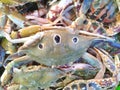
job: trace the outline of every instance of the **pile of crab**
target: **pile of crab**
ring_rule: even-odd
[[[0,79],[0,90],[115,90],[119,86],[120,76],[120,36],[120,0],[18,0],[0,0],[0,54],[0,72],[1,76]]]

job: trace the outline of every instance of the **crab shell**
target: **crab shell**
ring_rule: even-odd
[[[13,88],[14,86],[19,89],[20,90],[25,90],[23,89],[27,90],[31,88],[37,88],[37,90],[40,88],[42,89],[43,88],[47,88],[51,85],[54,85],[56,80],[63,75],[65,74],[61,71],[57,69],[53,68],[46,67],[42,66],[38,65],[40,66],[35,66],[23,67],[20,69],[14,68],[13,77],[11,80],[11,82],[5,86],[9,89],[6,90],[12,90],[9,88]],[[17,84],[17,87],[16,86]]]
[[[43,33],[43,36],[39,38],[35,41],[28,45],[27,46],[27,42],[31,42],[31,39],[26,42],[23,46],[19,48],[18,53],[22,52],[24,53],[31,58],[37,62],[48,66],[57,65],[63,65],[74,61],[78,59],[79,59],[88,48],[94,39],[96,37],[90,36],[80,35],[77,31],[76,33],[74,32],[70,32],[69,30],[65,30],[64,29],[60,30],[52,30],[41,32],[39,33]]]

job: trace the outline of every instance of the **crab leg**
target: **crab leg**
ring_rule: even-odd
[[[102,35],[96,34],[94,34],[89,32],[78,30],[77,30],[74,32],[74,29],[69,27],[65,27],[51,26],[41,26],[35,25],[37,26],[31,26],[25,29],[20,30],[21,35],[24,36],[25,33],[25,36],[29,36],[26,34],[27,30],[28,30],[32,28],[36,28],[38,30],[34,31],[31,31],[33,32],[29,31],[29,34],[36,33],[39,31],[39,34],[42,38],[43,34],[43,33],[40,34],[41,31],[44,30],[42,31],[54,29],[55,31],[55,29],[64,30],[64,29],[70,32],[72,31],[74,33],[77,33],[91,36],[96,37],[107,39],[113,41],[115,40],[113,39]],[[9,36],[10,35],[3,31],[0,32],[2,33],[4,37],[6,37],[7,40],[13,43],[22,43],[26,41],[31,38],[36,37],[38,37],[38,34],[33,36],[23,38],[17,39],[11,39],[11,37]],[[40,30],[39,28],[40,26]]]
[[[9,56],[8,56],[6,60],[4,60],[3,65],[5,67],[6,67],[7,61],[10,61],[20,57],[25,55],[24,52],[20,51],[20,52],[15,53]]]
[[[53,84],[54,86],[55,81],[60,78],[60,77],[64,75],[65,74],[61,71],[57,69],[53,68],[45,67],[40,65],[38,66],[32,66],[24,69],[24,67],[22,71],[21,69],[19,70],[18,68],[18,71],[15,71],[13,76],[11,84],[13,83],[17,83],[24,87],[31,88],[33,87],[36,88],[40,87],[41,89],[45,88],[45,89],[49,87],[49,86]],[[37,88],[36,90],[38,90]]]
[[[88,63],[92,66],[98,69],[100,71],[96,74],[95,79],[102,78],[103,78],[105,72],[105,68],[103,64],[96,58],[90,54],[89,53],[85,53],[82,57],[83,58],[85,63]]]
[[[94,77],[99,70],[99,69],[92,66],[88,64],[80,63],[75,63],[69,66],[63,67],[59,67],[61,71],[62,70],[67,73],[70,73],[70,75],[73,75],[85,78],[86,79],[93,77]]]
[[[96,75],[94,79],[100,79],[104,77],[104,74],[106,70],[106,68],[102,63],[100,64],[101,68],[99,71]]]
[[[111,78],[99,79],[83,80],[76,80],[70,83],[66,86],[62,89],[64,90],[101,90],[105,89],[105,90],[109,88],[114,88],[117,84],[116,78],[114,77]]]
[[[7,33],[3,31],[0,32],[8,41],[10,41],[12,43],[23,43],[29,39],[31,37],[27,37],[18,39],[11,39],[10,35]]]
[[[19,34],[19,37],[23,38],[24,37],[28,37],[28,36],[36,34],[37,32],[41,32],[47,30],[49,30],[53,28],[56,29],[54,27],[50,27],[50,25],[47,26],[43,25],[45,26],[36,25],[32,25],[21,29],[17,32],[16,33],[18,36]],[[19,38],[17,37],[13,34],[15,33],[11,34],[12,38],[14,39],[15,38]]]
[[[1,78],[1,81],[3,85],[7,83],[7,80],[8,82],[11,76],[13,66],[14,67],[18,67],[19,65],[29,63],[31,60],[32,59],[27,56],[23,56],[23,57],[16,59],[8,64],[5,68],[6,68],[4,73],[3,74]],[[20,48],[23,48],[29,45],[39,39],[40,39],[41,35],[43,36],[43,33],[39,32],[41,33],[38,33],[33,37],[24,43],[24,45]],[[19,52],[17,53],[19,54]],[[20,55],[18,55],[18,56],[19,56]],[[13,56],[13,58],[14,58],[14,57]]]
[[[9,42],[14,43],[23,43],[29,39],[31,37],[27,37],[18,39],[11,39],[10,35],[7,33],[3,31],[0,32]]]
[[[19,49],[25,48],[32,44],[32,43],[36,43],[37,41],[42,40],[40,39],[44,36],[44,32],[39,32],[33,36],[32,35],[30,39],[27,39],[29,40],[25,42]]]
[[[100,89],[99,90],[103,89],[107,89],[112,87],[112,88],[116,86],[117,86],[117,84],[116,77],[112,77],[112,78],[98,79],[92,79],[87,81],[87,83],[90,89],[90,87],[91,87],[95,89],[95,90],[98,89],[96,90]],[[88,90],[89,90],[89,89],[88,88]]]
[[[7,33],[3,31],[1,31],[1,34],[5,37],[6,37],[7,40],[13,43],[23,43],[29,40],[29,39],[33,39],[31,42],[43,36],[43,32],[40,32],[36,34],[33,36],[27,37],[16,39],[11,39],[10,35]]]
[[[94,57],[88,53],[85,53],[79,61],[83,60],[82,61],[83,63],[78,62],[80,63],[73,63],[73,64],[69,66],[69,65],[57,67],[59,68],[65,72],[70,73],[70,75],[74,75],[74,77],[72,80],[70,76],[67,76],[67,79],[66,79],[61,82],[65,84],[64,85],[62,84],[64,86],[68,83],[72,82],[72,81],[77,79],[75,78],[80,78],[81,77],[87,79],[91,79],[91,77],[95,77],[96,74],[102,66],[101,67],[99,60],[98,62],[97,58]],[[101,71],[99,77],[97,77],[95,78],[103,77],[104,73],[103,68],[102,69],[103,75],[101,75]],[[90,64],[85,64],[85,63],[89,63]],[[59,82],[58,85],[59,87]]]
[[[16,59],[15,60],[10,62],[5,68],[5,70],[2,76],[1,77],[1,85],[3,86],[9,82],[11,77],[12,77],[13,68],[15,67],[19,67],[21,65],[26,64],[32,61],[31,58],[30,58],[27,56],[23,56],[23,57]]]
[[[95,48],[95,49],[100,55],[103,61],[103,62],[107,68],[109,70],[111,71],[109,72],[115,73],[116,71],[116,67],[111,56],[105,51],[102,49],[98,50],[100,49]]]
[[[100,69],[99,65],[100,63],[97,58],[96,58],[90,54],[86,52],[85,52],[82,57],[83,58],[85,63],[88,63],[94,67],[98,68],[99,69]]]

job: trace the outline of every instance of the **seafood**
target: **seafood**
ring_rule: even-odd
[[[77,89],[75,90],[86,89],[86,90],[89,89],[87,90],[91,89],[106,90],[107,88],[107,90],[111,89],[115,89],[115,88],[119,83],[119,74],[120,76],[119,68],[120,62],[119,64],[119,59],[116,55],[117,60],[116,60],[114,64],[114,62],[108,53],[101,49],[102,50],[96,49],[99,54],[100,54],[103,61],[103,63],[106,67],[108,69],[113,73],[113,76],[108,78],[91,79],[87,80],[81,80],[83,79],[79,80],[76,80],[70,83],[66,86],[65,86],[63,90],[72,90]]]
[[[22,89],[26,87],[26,89],[25,90],[29,88],[30,88],[34,89],[39,87],[40,88],[44,87],[44,85],[46,89],[47,86],[51,86],[51,88],[59,87],[63,87],[68,83],[76,79],[76,78],[80,78],[81,77],[85,79],[89,79],[95,77],[96,73],[102,68],[97,66],[101,65],[100,64],[100,61],[96,58],[91,55],[87,53],[82,57],[86,62],[90,62],[91,65],[82,63],[75,63],[69,66],[65,65],[65,67],[63,66],[54,67],[54,68],[44,66],[38,65],[40,66],[31,66],[26,68],[26,66],[21,66],[24,68],[19,69],[16,67],[14,67],[12,71],[13,71],[12,74],[13,74],[11,79],[10,82],[11,83],[9,83],[4,87],[7,87],[7,90],[17,87],[16,88]],[[41,73],[40,75],[41,71],[42,73],[43,76],[43,73],[47,73],[48,75],[50,72],[48,71],[52,71],[52,73],[56,75],[59,70],[58,76],[60,76],[55,79],[55,76],[51,77],[51,79],[49,76],[45,76],[46,74],[44,74],[45,78],[46,80],[42,81],[40,80],[44,80],[40,78],[41,77]],[[48,80],[47,77],[49,77],[49,82],[48,81],[43,85],[41,85],[41,82],[43,83],[44,81]],[[65,76],[65,80],[61,81],[63,82],[59,82],[57,81],[59,80]],[[50,82],[56,81],[55,82],[55,83],[48,83]],[[40,77],[39,82],[38,83],[38,78]],[[45,71],[43,72],[42,72],[43,69]],[[31,82],[35,81],[34,82],[34,83]],[[88,58],[85,57],[87,56]],[[24,78],[27,77],[26,79]],[[19,87],[21,86],[22,88]],[[56,80],[57,78],[58,80]],[[103,72],[103,69],[102,70]],[[68,73],[70,74],[67,74]]]
[[[108,78],[110,79],[106,78],[108,79],[98,79],[94,80],[96,79],[85,81],[86,80],[76,80],[71,83],[62,90],[79,90],[83,89],[88,90],[92,89],[103,90],[103,87],[104,89],[105,90],[106,90],[105,88],[108,87],[110,87],[110,88],[114,86],[115,84],[116,86],[116,82],[115,78]],[[110,89],[108,88],[106,89],[108,90]],[[113,90],[115,89],[113,88],[112,88]]]
[[[88,72],[89,73],[85,76],[89,75],[88,76],[90,75],[91,76],[93,75],[94,77],[94,73],[92,72],[96,72],[96,69],[95,69],[89,65],[85,64],[78,63],[80,64],[76,65],[78,64],[74,64],[70,67],[74,69],[75,70],[69,70],[68,68],[68,71],[62,69],[46,67],[42,66],[38,65],[40,66],[30,66],[26,68],[27,67],[21,66],[24,67],[20,69],[14,68],[13,70],[13,74],[11,80],[9,82],[11,83],[9,83],[4,87],[7,87],[7,90],[8,90],[16,85],[17,85],[19,86],[15,88],[17,88],[21,90],[21,89],[25,88],[25,90],[29,89],[30,87],[30,89],[41,88],[41,89],[43,88],[45,89],[49,87],[53,87],[52,88],[56,86],[57,84],[57,88],[59,85],[59,88],[62,84],[62,86],[64,86],[63,83],[63,81],[60,85],[60,83],[58,84],[57,80],[58,80],[63,77],[67,77],[69,78],[67,79],[66,83],[67,82],[69,82],[69,80],[73,80],[77,77],[77,73],[76,75],[75,73],[79,72],[78,73],[80,72],[84,74],[82,75],[87,74],[84,72]],[[74,75],[71,77],[69,77],[68,76],[67,73],[70,72],[72,72],[70,71],[75,72]],[[39,82],[38,80],[39,78]],[[86,67],[87,66],[89,67]],[[23,88],[20,88],[21,87]]]
[[[47,88],[51,85],[54,85],[56,80],[63,75],[65,74],[60,70],[53,68],[45,67],[40,65],[38,66],[30,66],[26,68],[24,67],[21,69],[14,68],[13,73],[13,77],[11,81],[11,83],[6,86],[7,88],[7,90],[11,90],[13,86],[18,85],[20,86],[18,87],[16,88],[20,90],[21,90],[25,89],[23,90],[32,89],[30,88],[35,89],[36,87],[36,90],[40,89]]]
[[[4,73],[1,78],[2,85],[6,84],[8,80],[9,76],[11,76],[12,72],[11,73],[12,67],[13,67],[19,64],[21,65],[21,63],[27,63],[31,61],[32,60],[34,60],[39,63],[45,65],[50,66],[54,66],[63,65],[72,62],[76,60],[80,57],[82,56],[82,55],[88,48],[92,42],[96,37],[100,37],[105,38],[104,36],[99,35],[97,36],[96,34],[91,35],[91,33],[87,33],[82,31],[76,31],[70,30],[73,28],[66,28],[56,27],[50,28],[49,26],[49,30],[41,32],[39,32],[30,38],[30,37],[25,40],[26,42],[21,46],[17,52],[9,57],[8,56],[8,60],[14,58],[17,54],[18,59],[14,60],[7,65]],[[83,45],[81,47],[81,44],[85,44]],[[63,37],[68,36],[65,38]],[[22,55],[27,54],[24,56]],[[110,39],[109,37],[108,39]]]
[[[3,67],[5,68],[4,72],[2,71],[0,79],[0,89],[11,90],[40,90],[38,89],[53,90],[59,89],[66,90],[76,90],[83,89],[87,90],[95,89],[102,90],[115,89],[119,83],[120,79],[120,70],[119,55],[120,51],[119,34],[120,25],[119,14],[119,0],[45,0],[18,0],[20,1],[14,0],[8,1],[0,0],[0,11],[1,9],[0,18],[0,35],[4,38],[0,44],[5,50],[3,54],[1,52],[2,65],[0,68]],[[9,43],[10,46],[6,47]]]

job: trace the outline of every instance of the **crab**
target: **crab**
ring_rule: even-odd
[[[95,48],[96,51],[99,52],[100,55],[102,59],[105,59],[102,62],[100,61],[96,58],[87,53],[85,53],[82,57],[84,62],[86,62],[90,64],[80,63],[74,63],[69,66],[61,66],[53,68],[41,66],[32,66],[25,68],[27,67],[22,66],[23,68],[21,69],[13,68],[13,77],[7,85],[6,84],[7,90],[18,88],[16,89],[22,90],[33,89],[37,90],[44,87],[44,86],[49,88],[45,88],[43,89],[47,90],[54,88],[52,89],[54,90],[55,87],[60,88],[64,88],[63,90],[69,89],[71,90],[75,89],[77,90],[85,88],[86,89],[90,89],[92,88],[101,90],[102,89],[107,89],[112,88],[112,89],[116,87],[114,86],[117,86],[119,79],[119,61],[117,56],[116,56],[117,58],[114,65],[114,63],[113,59],[111,62],[111,56],[109,56],[107,52],[101,49],[101,52],[100,49]],[[53,78],[51,77],[49,81],[50,83],[45,83],[45,84],[41,86],[41,78],[41,72],[44,73],[45,77],[45,81],[43,81],[42,82],[44,82],[47,80],[48,80],[45,73],[47,72],[48,76],[50,72],[48,71],[52,71]],[[105,72],[105,68],[104,65],[105,65],[107,69],[109,69],[113,74],[113,76],[112,77],[108,76],[104,78],[103,77]],[[65,78],[60,82],[56,81],[62,79],[63,77]],[[40,78],[39,80],[39,81],[35,79],[38,78]],[[56,79],[54,75],[58,76]],[[52,81],[53,82],[53,81],[55,82],[51,84]],[[117,66],[117,68],[116,68],[115,63]],[[55,73],[58,72],[59,70],[59,73]],[[41,71],[44,70],[44,72]],[[94,79],[91,78],[95,77],[94,78]],[[84,79],[84,80],[81,79],[85,78]],[[34,81],[34,83],[31,82]],[[86,76],[86,81],[85,79]],[[103,66],[103,62],[104,64]],[[115,67],[116,69],[115,71]],[[89,75],[89,79],[88,77]],[[80,87],[79,85],[80,83]],[[98,67],[99,66],[101,67]],[[81,80],[78,80],[79,79]]]
[[[119,59],[117,55],[115,57],[115,62],[113,59],[105,50],[101,49],[99,49],[95,48],[95,49],[100,55],[103,61],[102,61],[105,67],[113,74],[112,77],[107,77],[103,78],[104,74],[104,69],[103,71],[103,75],[102,72],[98,74],[101,76],[98,78],[95,77],[94,79],[85,80],[79,79],[81,80],[75,80],[70,83],[63,88],[63,90],[75,90],[73,89],[78,90],[84,89],[87,90],[94,89],[103,90],[107,90],[112,89],[112,90],[116,88],[116,87],[119,83],[120,79],[119,80],[120,76],[120,71],[119,73],[120,69],[119,71],[120,62]]]
[[[64,75],[64,72],[60,70],[54,68],[46,67],[41,65],[37,66],[35,65],[31,65],[33,66],[25,67],[23,65],[21,69],[15,68],[14,67],[13,73],[13,77],[10,83],[3,87],[7,89],[7,90],[11,90],[17,88],[19,90],[28,90],[28,89],[32,90],[32,89],[36,90],[41,89],[45,89],[49,88],[50,85],[54,85],[56,82],[56,80]]]
[[[4,73],[3,74],[1,78],[1,82],[3,86],[8,82],[12,75],[12,68],[14,67],[18,67],[22,65],[20,64],[25,64],[31,61],[35,61],[41,64],[48,66],[52,66],[52,67],[60,65],[64,65],[65,64],[70,63],[76,60],[83,55],[83,54],[88,48],[91,44],[94,39],[96,39],[96,37],[100,38],[109,39],[111,40],[111,38],[96,34],[92,34],[88,32],[77,30],[75,32],[73,28],[65,27],[59,27],[53,26],[55,27],[46,27],[46,30],[44,30],[35,34],[35,35],[28,37],[19,39],[15,39],[13,40],[8,37],[11,40],[8,40],[14,43],[19,43],[24,42],[24,44],[18,49],[17,53],[13,54],[14,55],[9,56],[7,60],[14,60],[9,63],[8,64],[5,68],[6,68]]]
[[[8,90],[15,89],[15,90],[17,89],[21,90],[25,89],[23,90],[32,89],[37,90],[41,88],[42,89],[44,88],[45,90],[48,89],[53,88],[53,89],[57,87],[57,88],[60,87],[58,88],[64,87],[65,83],[66,83],[77,78],[81,78],[88,79],[93,78],[100,69],[102,67],[97,67],[101,65],[100,64],[98,60],[91,55],[87,53],[82,57],[86,62],[90,62],[89,64],[81,63],[74,63],[70,65],[61,66],[53,67],[55,68],[49,67],[48,67],[41,65],[36,66],[38,65],[27,66],[29,67],[23,65],[19,68],[15,67],[13,68],[12,77],[7,85],[3,86]],[[65,80],[61,82],[58,82],[63,78],[65,78]],[[85,57],[90,57],[88,58]],[[70,78],[69,76],[70,74]]]
[[[86,85],[91,84],[92,84],[94,89],[96,86],[93,85],[93,84],[98,85],[103,79],[104,72],[102,72],[102,69],[104,69],[104,64],[108,70],[112,73],[114,74],[118,74],[114,68],[115,67],[114,63],[109,60],[107,62],[106,59],[101,62],[95,59],[96,60],[90,60],[85,56],[89,56],[93,59],[91,55],[85,53],[86,51],[94,40],[95,39],[101,38],[106,41],[111,42],[113,43],[113,39],[112,39],[108,37],[97,34],[86,32],[86,28],[88,31],[91,27],[91,20],[89,25],[88,25],[84,22],[85,20],[81,17],[77,19],[69,17],[70,16],[66,17],[65,13],[70,14],[69,11],[77,8],[73,8],[76,7],[80,8],[79,5],[81,5],[78,1],[74,3],[75,4],[69,6],[69,4],[73,4],[72,0],[69,0],[69,2],[66,2],[68,6],[67,8],[67,6],[60,8],[60,18],[58,14],[58,19],[54,20],[56,21],[51,24],[47,25],[32,25],[24,28],[24,23],[26,23],[26,19],[22,20],[19,21],[18,19],[14,21],[14,18],[11,17],[14,16],[13,12],[6,10],[9,10],[7,6],[6,5],[4,10],[5,16],[3,21],[6,21],[6,14],[15,24],[19,25],[20,22],[20,28],[23,28],[18,31],[17,35],[21,36],[21,38],[13,39],[12,40],[10,36],[7,32],[2,32],[3,36],[5,36],[7,40],[11,42],[12,43],[24,43],[18,50],[17,52],[12,55],[9,56],[4,63],[5,70],[1,78],[1,85],[5,88],[6,86],[8,90],[17,88],[18,89],[28,89],[33,88],[31,89],[45,88],[45,89],[49,87],[53,84],[53,88],[56,81],[56,80],[63,76],[67,77],[68,81],[64,81],[68,83],[66,85],[71,82],[75,83],[74,82],[77,76],[81,77],[85,79],[90,79],[95,76],[95,79],[89,80],[83,80],[82,82],[85,82]],[[89,2],[86,2],[87,0],[82,1],[82,11],[79,11],[83,13],[83,14],[76,12],[76,16],[82,15],[87,13],[89,10],[91,3],[92,0]],[[29,67],[22,69],[23,66],[33,61],[34,61],[42,65],[43,66],[39,69],[37,65],[37,71],[35,66],[32,67],[34,68],[30,69],[32,71],[26,70],[30,68]],[[82,63],[74,64],[70,64],[80,58],[81,57],[85,58],[84,59],[84,63],[85,62],[89,64],[80,64]],[[114,5],[110,2],[105,2],[108,4],[103,11],[103,14],[109,13],[105,11],[107,7],[113,5],[113,9],[115,9]],[[111,80],[111,77],[104,80],[112,82],[112,80],[116,82],[116,77],[113,76]],[[67,71],[63,68],[59,67],[59,66],[67,64],[68,64]],[[57,24],[60,20],[64,26],[68,25],[68,27],[63,27],[59,24],[61,26],[57,26]],[[25,84],[22,80],[24,80],[24,76],[29,76],[29,78],[27,78]],[[44,75],[45,81],[41,77],[42,73],[44,73],[45,77]],[[6,65],[7,60],[12,60],[11,62]],[[63,0],[58,4],[63,3],[68,0]],[[97,17],[102,17],[100,13],[95,19],[99,18]],[[2,28],[3,30],[6,23],[3,23]],[[97,48],[96,50],[97,52],[101,54],[101,53]],[[37,82],[36,78],[40,78],[39,82]],[[34,88],[35,84],[38,84],[38,86]],[[102,53],[107,54],[102,50],[101,49]],[[65,76],[69,73],[71,75],[69,78],[69,75]],[[105,15],[102,19],[106,18],[106,16]],[[18,75],[19,76],[19,78],[15,79]],[[50,77],[49,80],[47,77],[51,76]],[[88,5],[85,5],[85,1],[87,4]],[[75,22],[72,23],[73,19]],[[23,72],[25,74],[22,76]],[[48,76],[46,74],[47,71],[48,75]],[[114,11],[115,10],[113,10],[112,15]],[[117,44],[119,48],[120,48],[118,44]],[[97,66],[95,65],[93,64],[97,64]],[[100,80],[97,78],[101,78]],[[40,83],[44,82],[44,84]],[[106,88],[106,84],[104,87]],[[100,64],[100,67],[96,67],[99,66]],[[101,84],[100,89],[102,86]],[[16,14],[19,15],[19,13]],[[80,81],[81,82],[81,80],[76,81]],[[90,82],[93,81],[93,83]],[[85,8],[85,13],[84,11]],[[93,11],[92,14],[94,13]],[[62,17],[62,22],[61,20]],[[83,31],[80,30],[82,29]],[[21,75],[20,77],[19,74]],[[36,76],[39,75],[41,76]],[[34,81],[33,83],[31,82]]]
[[[68,68],[67,69],[68,71],[65,70],[61,68],[53,68],[40,65],[38,66],[33,65],[31,66],[25,67],[27,66],[22,66],[22,67],[18,69],[19,68],[14,68],[13,70],[12,77],[9,83],[3,87],[6,88],[8,90],[15,89],[15,88],[19,90],[23,90],[23,89],[25,90],[32,89],[36,90],[41,89],[50,90],[48,89],[52,88],[64,86],[59,84],[61,83],[57,82],[62,78],[70,76],[66,73],[71,73],[71,71],[75,73],[76,74],[71,76],[73,77],[67,79],[66,83],[67,82],[69,82],[69,80],[73,80],[77,77],[76,72],[77,74],[78,72],[79,76],[82,74],[83,75],[88,74],[84,77],[90,76],[89,77],[95,76],[96,72],[98,71],[97,69],[92,67],[91,65],[79,63],[80,64],[74,64],[70,66],[71,68],[72,69]],[[80,71],[81,73],[80,75],[79,73]]]

